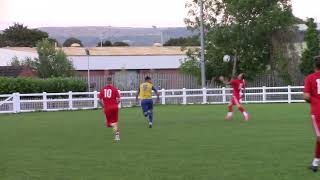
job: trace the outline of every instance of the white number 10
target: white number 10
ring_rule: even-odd
[[[111,98],[112,94],[112,90],[110,89],[104,89],[104,94],[105,98]]]
[[[316,80],[317,84],[318,94],[320,94],[320,79],[318,79]]]

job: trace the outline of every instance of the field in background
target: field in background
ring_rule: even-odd
[[[170,106],[157,106],[155,112],[155,125],[154,129],[148,129],[146,121],[138,108],[121,109],[121,142],[117,143],[112,140],[112,131],[104,127],[103,116],[100,110],[88,111],[35,113],[29,113],[13,115],[0,115],[0,180],[74,180],[113,180],[202,180],[215,179],[238,180],[301,180],[316,179],[320,174],[314,174],[306,169],[313,157],[314,142],[313,131],[311,127],[307,104],[262,104],[260,105],[246,105],[252,119],[246,124],[238,112],[233,121],[227,122],[223,120],[226,110],[226,106],[214,105]]]

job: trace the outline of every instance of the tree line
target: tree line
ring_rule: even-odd
[[[58,46],[66,47],[70,47],[74,44],[78,44],[80,47],[84,47],[83,43],[78,39],[74,37],[71,37],[67,39],[60,45],[56,39],[50,38],[49,37],[48,33],[37,29],[31,29],[26,26],[22,24],[16,23],[14,23],[14,24],[3,31],[3,33],[0,33],[0,47],[36,47],[37,42],[42,40],[43,39],[47,39]],[[103,44],[104,47],[109,46],[129,46],[129,44],[124,42],[115,42],[113,43],[106,41]],[[100,43],[97,44],[100,46]]]
[[[230,55],[233,60],[237,58],[236,68],[237,72],[245,72],[249,78],[253,78],[259,74],[268,71],[275,71],[281,74],[288,74],[288,65],[293,57],[292,54],[282,51],[278,52],[274,45],[274,39],[283,46],[295,51],[294,42],[290,41],[297,31],[294,25],[303,22],[303,21],[295,17],[292,12],[292,4],[291,0],[272,0],[268,1],[250,0],[245,1],[233,0],[203,0],[204,8],[204,22],[206,38],[205,41],[206,80],[213,80],[221,75],[230,76],[233,66],[233,61],[227,62],[223,62],[224,55]],[[299,63],[301,73],[306,75],[312,71],[312,66],[313,56],[320,54],[319,47],[319,33],[316,29],[316,25],[313,19],[308,19],[306,23],[308,29],[305,35],[305,39],[307,46],[303,53]],[[200,63],[199,59],[200,55],[200,50],[187,51],[188,58],[183,61],[181,66],[182,72],[193,74],[200,77]],[[199,31],[199,26],[200,18],[198,13],[200,9],[198,0],[189,0],[186,4],[189,13],[185,20],[187,27],[195,31]],[[299,71],[299,64],[297,66]]]

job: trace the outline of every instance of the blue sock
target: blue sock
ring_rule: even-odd
[[[153,123],[153,112],[151,111],[149,111],[149,123]]]

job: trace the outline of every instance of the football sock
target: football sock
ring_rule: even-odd
[[[119,128],[118,123],[115,123],[111,124],[111,125],[114,133],[117,134],[118,133],[119,135]]]
[[[240,107],[238,108],[241,113],[244,113],[245,111],[243,107]]]
[[[318,159],[320,159],[320,142],[318,141],[317,140],[316,146],[315,157]]]
[[[232,106],[228,106],[228,112],[233,112],[233,107]]]
[[[151,123],[152,125],[153,121],[153,112],[151,111],[149,111],[149,125]]]

